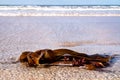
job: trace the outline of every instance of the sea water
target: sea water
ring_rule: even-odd
[[[98,53],[111,52],[109,53],[116,52],[120,53],[120,6],[0,6],[0,16],[6,16],[4,17],[0,17],[0,38],[1,44],[0,42],[1,47],[1,51],[7,51],[12,50],[13,52],[20,50],[24,51],[25,50],[29,49],[34,50],[44,48],[51,48],[51,49],[63,47],[68,48],[82,52],[89,53]],[[16,17],[9,17],[11,16],[18,16]],[[23,17],[23,16],[27,16],[28,17]],[[36,16],[38,17],[33,17]]]
[[[49,6],[0,6],[0,16],[120,16],[120,6],[53,6],[47,5]]]

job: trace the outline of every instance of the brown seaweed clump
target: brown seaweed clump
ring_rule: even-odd
[[[98,68],[104,68],[110,65],[110,63],[109,63],[112,58],[111,56],[107,55],[93,54],[95,55],[88,55],[84,53],[80,53],[72,50],[66,49],[57,49],[53,50],[49,49],[41,49],[43,50],[38,50],[34,52],[28,51],[23,52],[20,56],[19,59],[19,60],[22,64],[22,62],[27,62],[28,66],[32,67],[36,67],[40,65],[41,64],[46,65],[46,64],[50,66],[59,65],[58,63],[57,65],[57,63],[53,65],[53,63],[61,61],[62,62],[66,65],[67,62],[73,66],[85,66],[85,69],[92,70],[94,70]]]

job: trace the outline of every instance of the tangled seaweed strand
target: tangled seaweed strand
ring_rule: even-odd
[[[85,66],[85,68],[89,70],[93,70],[97,68],[104,68],[110,65],[109,61],[107,62],[102,61],[102,58],[101,60],[97,60],[97,57],[96,57],[93,58],[96,60],[90,59],[92,60],[89,59],[88,61],[85,57],[83,58],[75,58],[73,57],[71,61],[72,62],[72,66],[77,66],[77,67],[81,66]],[[66,55],[64,59],[66,61],[70,61],[69,57],[70,59],[71,57],[72,56],[68,57],[68,55],[66,59]],[[104,56],[100,55],[98,57],[103,57]],[[108,59],[108,57],[104,57],[105,58]]]
[[[95,70],[97,68],[104,68],[110,65],[110,60],[114,57],[107,55],[99,55],[101,54],[88,55],[84,53],[80,53],[72,50],[66,49],[57,49],[53,50],[49,49],[45,49],[41,50],[38,50],[34,52],[28,51],[23,52],[20,56],[19,61],[22,62],[27,62],[27,64],[31,67],[36,67],[40,65],[40,64],[44,64],[44,65],[46,64],[51,66],[55,66],[53,65],[52,64],[52,63],[61,61],[65,63],[63,64],[66,64],[68,60],[70,63],[68,64],[72,64],[73,68],[75,66],[85,66],[85,69],[91,70]],[[66,54],[69,54],[69,56],[64,55]]]

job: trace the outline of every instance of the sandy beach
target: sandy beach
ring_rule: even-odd
[[[2,17],[1,15],[0,20],[0,80],[120,80],[120,28],[120,16],[111,16],[107,17],[103,16],[86,16],[88,17],[82,16],[70,16],[66,17],[64,16],[58,17],[56,16],[42,17],[35,16],[37,17],[27,16],[28,17],[23,16],[9,17],[6,16]],[[18,59],[18,58],[23,51],[35,51],[41,49],[45,49],[47,48],[52,49],[65,48],[73,50],[78,52],[82,52],[87,54],[89,55],[98,53],[101,54],[105,54],[112,55],[117,54],[118,56],[117,55],[113,61],[113,62],[109,67],[101,69],[102,70],[94,71],[86,70],[80,67],[70,67],[54,66],[47,68],[31,68],[21,64],[22,63],[10,63],[12,62]]]

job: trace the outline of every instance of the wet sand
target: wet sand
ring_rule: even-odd
[[[104,54],[110,54],[108,55],[120,54],[120,17],[98,17],[67,17],[24,17],[20,16],[16,17],[9,17],[5,16],[7,17],[0,17],[0,80],[52,80],[119,80],[120,78],[120,68],[119,70],[120,64],[120,56],[118,56],[114,59],[112,64],[111,66],[98,71],[91,71],[83,69],[79,67],[57,67],[57,66],[46,68],[30,68],[20,64],[21,63],[19,63],[14,64],[10,62],[17,60],[21,52],[28,50],[31,51],[35,51],[35,50],[48,48],[52,49],[63,48],[71,49],[79,52],[83,52],[89,54],[97,54],[95,53]]]

